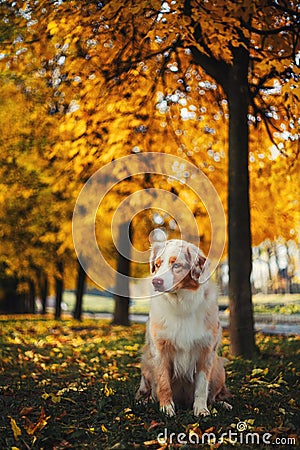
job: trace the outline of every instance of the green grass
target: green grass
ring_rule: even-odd
[[[291,314],[300,313],[300,294],[287,294],[283,295],[279,294],[275,295],[253,295],[254,312],[259,313],[268,313]],[[83,310],[89,312],[95,313],[108,312],[112,313],[114,309],[114,301],[112,298],[89,294],[84,296],[83,305]],[[135,314],[147,314],[149,310],[149,299],[137,299],[132,301],[130,308],[130,313]],[[73,311],[75,304],[75,294],[66,290],[63,299],[66,304],[69,311]],[[228,305],[228,297],[224,296],[220,296],[219,301],[220,305],[224,306]]]
[[[109,297],[104,297],[96,295],[89,294],[84,296],[83,301],[83,310],[87,312],[98,313],[104,312],[108,312],[112,313],[114,310],[114,299]],[[149,308],[149,299],[138,299],[132,301],[130,307],[130,313],[135,314],[148,314]],[[66,304],[69,311],[73,311],[75,304],[75,294],[67,291],[68,292],[64,292],[63,300]]]
[[[296,448],[296,445],[286,445],[288,439],[296,439],[299,422],[299,399],[298,382],[300,374],[299,353],[300,337],[257,336],[257,341],[261,354],[252,361],[230,357],[228,336],[224,334],[222,352],[230,360],[227,368],[228,386],[232,392],[233,411],[228,412],[217,406],[210,416],[199,420],[188,411],[181,411],[173,418],[167,418],[160,413],[156,404],[140,405],[135,402],[134,397],[139,381],[140,350],[144,340],[144,325],[134,324],[129,328],[112,326],[106,321],[85,320],[81,322],[66,320],[56,322],[50,319],[26,316],[2,317],[0,319],[0,450],[13,449],[127,449],[170,449],[219,448],[219,444],[203,445],[182,444],[174,437],[167,444],[159,443],[156,437],[167,428],[167,434],[192,433],[200,439],[202,433],[214,433],[218,437],[225,433],[237,432],[237,424],[241,422],[248,427],[248,432],[254,433],[261,439],[260,444],[232,443],[222,443],[221,448],[259,449],[276,448]],[[262,438],[268,432],[273,443],[278,438],[284,444],[272,445],[263,444]],[[238,434],[239,439],[245,439],[245,432]],[[185,438],[181,435],[179,441]]]

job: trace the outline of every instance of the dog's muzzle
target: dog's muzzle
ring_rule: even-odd
[[[164,281],[163,279],[158,277],[154,277],[152,281],[152,283],[154,287],[155,290],[162,291],[164,290]]]

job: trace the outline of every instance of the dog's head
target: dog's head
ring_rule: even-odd
[[[206,259],[203,253],[199,248],[192,244],[182,240],[173,239],[162,242],[154,242],[151,249],[150,262],[150,268],[153,275],[152,282],[155,290],[161,292],[175,292],[181,289],[189,289],[194,290],[199,288],[199,278],[204,269]]]

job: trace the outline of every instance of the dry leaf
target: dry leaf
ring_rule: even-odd
[[[17,440],[20,438],[18,437],[22,435],[21,429],[18,426],[15,420],[10,416],[7,417],[10,419],[11,430],[12,429],[14,435],[14,439]]]

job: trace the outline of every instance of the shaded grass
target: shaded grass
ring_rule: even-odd
[[[35,317],[1,317],[0,348],[1,355],[0,372],[0,449],[9,449],[15,447],[21,449],[108,449],[209,448],[218,448],[220,443],[203,445],[181,444],[175,436],[164,445],[157,441],[157,435],[165,432],[170,439],[170,433],[195,433],[200,440],[202,432],[212,432],[219,438],[223,433],[237,432],[237,423],[244,422],[250,432],[256,432],[261,440],[264,433],[270,433],[272,442],[279,438],[285,444],[277,444],[276,448],[296,448],[296,443],[287,446],[287,439],[296,439],[299,422],[299,399],[298,382],[300,374],[299,355],[299,337],[257,336],[257,342],[262,354],[251,361],[230,357],[228,337],[224,335],[222,353],[231,359],[227,367],[228,385],[233,395],[233,410],[229,412],[219,407],[213,409],[211,417],[196,419],[190,412],[179,411],[175,418],[167,418],[160,413],[156,404],[140,405],[133,400],[138,385],[140,352],[144,339],[144,325],[134,324],[130,328],[113,327],[106,321],[85,320],[81,322],[65,320],[59,322]],[[270,448],[272,444],[227,443],[222,443],[221,448]]]

